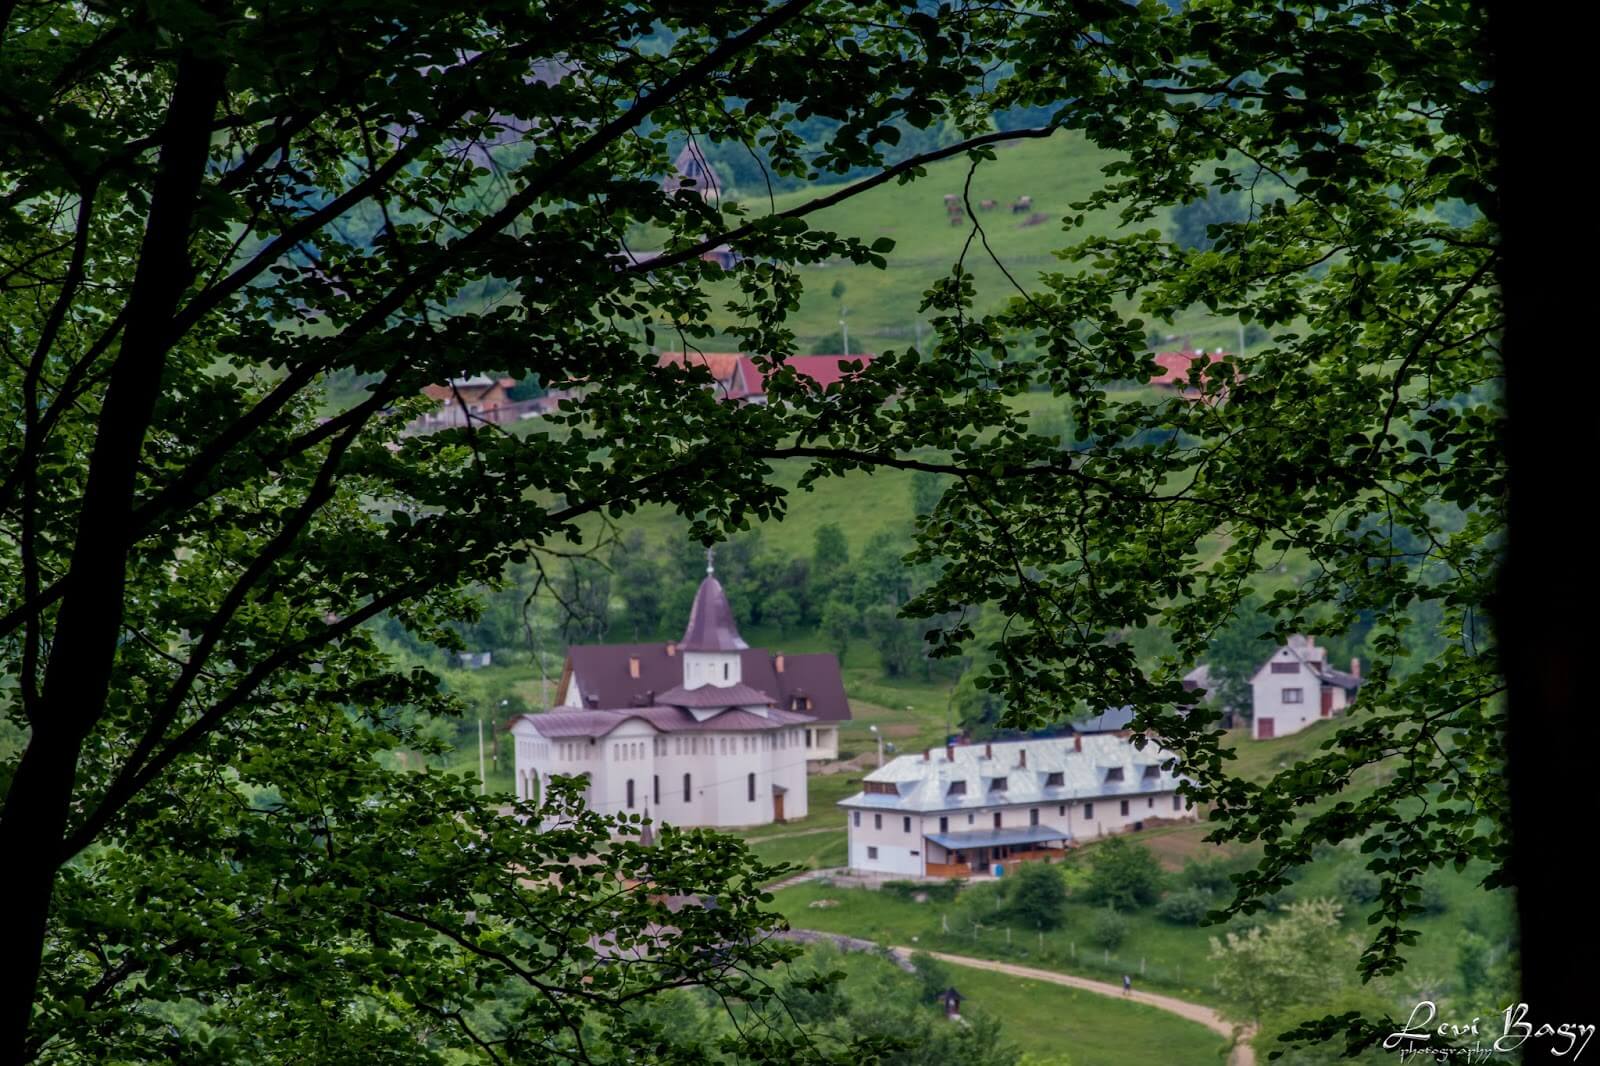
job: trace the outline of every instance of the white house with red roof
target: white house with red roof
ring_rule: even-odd
[[[1253,706],[1252,733],[1254,739],[1270,739],[1296,733],[1318,720],[1333,717],[1347,707],[1361,683],[1359,659],[1352,659],[1349,672],[1335,670],[1329,665],[1327,649],[1316,645],[1314,638],[1294,634],[1254,674],[1251,681]]]
[[[682,640],[655,645],[607,645],[570,648],[559,691],[562,706],[546,713],[520,716],[513,724],[517,788],[524,798],[536,798],[552,774],[587,777],[586,803],[602,813],[648,812],[654,820],[682,826],[751,826],[807,815],[807,761],[837,755],[838,722],[849,717],[837,661],[832,655],[787,656],[750,648],[740,635],[729,602],[708,558],[707,575],[698,590]]]

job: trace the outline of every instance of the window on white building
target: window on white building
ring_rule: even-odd
[[[1286,688],[1282,690],[1282,703],[1287,704],[1300,704],[1304,702],[1304,690],[1300,688]]]
[[[903,831],[906,833],[910,833],[912,829],[912,819],[909,817],[903,817]]]
[[[1088,803],[1084,805],[1084,812],[1083,817],[1086,819],[1092,819],[1094,815],[1094,807],[1093,803]]]
[[[1129,800],[1122,800],[1120,803],[1120,814],[1125,817],[1129,814]]]
[[[948,832],[948,816],[942,816],[939,820],[939,830],[940,834]]]
[[[1182,809],[1182,797],[1179,795],[1173,795],[1173,811],[1179,811]]]
[[[626,780],[626,807],[631,810],[635,805],[635,783],[633,779]]]
[[[685,773],[682,780],[683,790],[683,802],[687,803],[691,802],[691,774]]]
[[[1036,826],[1040,824],[1040,816],[1038,808],[1032,808],[1030,811],[1030,817],[1029,824],[1032,826]]]
[[[756,798],[756,775],[750,772],[747,776],[747,784],[748,802],[755,802]]]
[[[861,814],[858,810],[852,813],[853,823],[854,827],[859,828],[861,823]]]
[[[878,857],[878,848],[869,846],[867,849],[867,856],[869,860],[876,860]]]
[[[881,830],[882,826],[882,818],[881,814],[874,814],[874,828]]]

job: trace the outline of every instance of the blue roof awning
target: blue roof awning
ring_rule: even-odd
[[[926,839],[950,850],[968,850],[987,847],[1010,846],[1065,840],[1070,838],[1070,833],[1048,825],[927,834]]]

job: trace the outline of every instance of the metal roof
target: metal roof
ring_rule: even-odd
[[[950,850],[962,851],[987,847],[1010,846],[1070,839],[1070,833],[1055,827],[1043,824],[1034,826],[926,834],[926,839]]]
[[[1052,803],[1173,791],[1184,777],[1162,766],[1176,757],[1152,741],[1141,750],[1129,740],[1113,733],[956,746],[950,761],[948,749],[936,748],[926,754],[902,755],[864,777],[865,781],[894,783],[895,794],[861,792],[838,803],[841,807],[914,812],[956,811],[1035,803]],[[1004,790],[993,789],[994,782],[1004,778]],[[952,795],[950,788],[959,781],[963,789]]]
[[[657,695],[656,700],[659,705],[698,709],[754,706],[767,707],[775,703],[771,696],[748,685],[738,684],[720,686],[709,684],[692,689],[676,686]]]
[[[750,647],[739,635],[733,612],[720,582],[708,571],[697,592],[680,646],[684,651],[738,651]]]
[[[1073,725],[1073,729],[1078,733],[1087,734],[1114,732],[1129,729],[1135,712],[1130,704],[1115,708],[1108,708],[1098,715]]]
[[[691,732],[757,732],[810,723],[814,718],[774,708],[760,713],[741,708],[733,708],[699,720],[688,711],[674,706],[653,706],[614,710],[561,710],[518,716],[541,734],[551,738],[584,737],[604,737],[627,721],[639,720],[664,733]]]

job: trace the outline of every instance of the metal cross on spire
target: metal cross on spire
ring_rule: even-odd
[[[708,547],[706,550],[706,572],[708,576],[714,574],[714,547]]]

